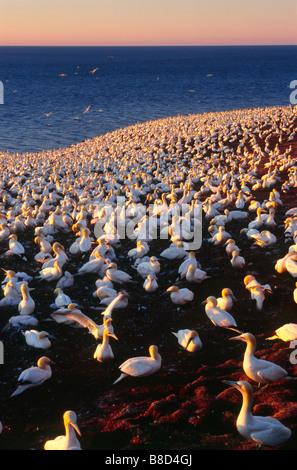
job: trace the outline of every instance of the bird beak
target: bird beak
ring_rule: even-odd
[[[118,340],[118,339],[116,335],[112,333],[113,334],[110,334],[108,335],[116,340]]]
[[[192,340],[194,339],[195,335],[196,334],[192,334],[189,338],[187,342],[186,347],[187,348]]]
[[[230,387],[234,387],[238,389],[239,388],[237,382],[233,381],[223,380],[222,382],[227,385],[232,386]]]
[[[76,424],[71,421],[70,423],[71,425],[75,430],[79,436],[81,436],[81,432]]]
[[[230,337],[229,340],[236,340],[243,341],[243,340],[241,336],[236,336],[234,337]]]
[[[201,302],[201,305],[206,305],[207,301],[208,300],[203,300],[205,301]]]

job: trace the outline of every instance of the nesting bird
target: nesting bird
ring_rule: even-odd
[[[16,390],[12,393],[11,397],[19,395],[28,389],[42,385],[45,381],[51,378],[52,374],[51,365],[53,362],[48,357],[44,356],[37,361],[37,366],[33,366],[23,371],[18,377],[17,386]]]
[[[161,367],[162,359],[158,351],[158,347],[152,344],[149,348],[150,357],[142,356],[134,357],[127,360],[119,366],[121,373],[120,377],[113,383],[115,384],[125,378],[129,376],[134,377],[145,377],[153,374],[157,372]]]
[[[49,337],[50,336],[48,332],[44,331],[31,330],[27,330],[24,332],[22,332],[28,345],[39,349],[48,349],[51,347],[51,343]]]
[[[202,343],[198,333],[194,330],[186,329],[182,329],[171,333],[177,338],[178,342],[179,345],[186,350],[190,352],[195,352],[199,351],[202,347]]]
[[[178,286],[170,286],[166,291],[166,293],[169,293],[171,298],[172,302],[178,305],[184,305],[189,302],[191,302],[194,298],[194,294],[190,289],[184,288],[179,289]]]
[[[79,441],[76,435],[76,433],[81,436],[80,430],[77,424],[77,416],[75,412],[71,411],[66,411],[63,416],[63,418],[65,429],[65,435],[58,436],[51,440],[46,441],[44,445],[44,450],[64,450],[62,451],[69,450],[81,450],[81,446]]]
[[[225,310],[229,312],[232,309],[233,305],[233,301],[236,300],[235,295],[234,297],[233,291],[229,288],[224,288],[221,293],[222,297],[217,298],[217,306],[223,310]]]

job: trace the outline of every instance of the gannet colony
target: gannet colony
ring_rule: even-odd
[[[105,449],[202,449],[293,448],[297,425],[297,375],[295,350],[297,342],[296,280],[297,276],[297,107],[287,106],[179,116],[133,125],[63,149],[21,154],[0,153],[0,253],[1,273],[0,318],[2,353],[0,403],[0,449],[80,450]],[[64,418],[65,436],[60,434]]]

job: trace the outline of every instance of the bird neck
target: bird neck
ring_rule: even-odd
[[[237,418],[237,425],[246,425],[253,417],[251,410],[253,401],[253,397],[249,394],[246,392],[242,394],[242,404],[240,412]]]
[[[160,358],[160,356],[158,352],[155,348],[152,348],[150,351],[150,355],[153,360],[159,360]]]
[[[107,332],[105,330],[103,334],[102,346],[108,346],[109,342],[109,336]]]
[[[24,291],[23,290],[22,295],[24,301],[28,301],[29,297],[29,294],[26,292]]]
[[[254,355],[256,347],[256,345],[254,341],[249,341],[246,343],[246,347],[245,356],[249,356]]]
[[[65,430],[67,445],[67,447],[74,447],[78,442],[75,432],[75,431],[71,425],[70,423],[65,423]]]

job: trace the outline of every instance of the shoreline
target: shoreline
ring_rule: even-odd
[[[209,119],[222,118],[225,116],[242,115],[253,113],[263,113],[276,112],[280,110],[284,110],[288,111],[293,110],[297,106],[289,105],[284,106],[280,105],[271,105],[273,106],[246,108],[237,108],[229,110],[213,111],[207,111],[199,113],[180,114],[144,121],[140,121],[133,124],[118,128],[108,132],[89,138],[77,143],[71,144],[65,147],[59,147],[52,149],[44,149],[36,152],[32,151],[26,152],[20,152],[0,151],[0,157],[7,156],[36,156],[42,154],[46,154],[69,151],[73,150],[78,147],[81,148],[81,146],[94,143],[100,143],[100,140],[104,140],[111,137],[115,134],[122,133],[124,134],[130,131],[136,130],[140,127],[140,131],[144,127],[160,123],[162,125],[171,125],[171,123],[177,123],[177,121],[193,121],[195,124],[195,120],[199,125],[199,120],[207,118]]]

